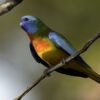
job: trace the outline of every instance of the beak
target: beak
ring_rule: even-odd
[[[23,25],[23,23],[21,21],[20,24],[21,28]]]

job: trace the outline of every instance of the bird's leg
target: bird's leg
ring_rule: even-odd
[[[51,75],[52,74],[48,73],[49,69],[48,67],[47,69],[45,69],[43,73],[45,74],[43,75],[50,77]]]
[[[62,64],[66,64],[66,60],[63,58],[61,61]]]

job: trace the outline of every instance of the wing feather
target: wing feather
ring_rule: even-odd
[[[76,50],[71,44],[69,41],[59,34],[55,32],[50,32],[48,36],[50,40],[51,39],[55,44],[55,45],[59,47],[63,50],[70,55],[71,55],[76,52]],[[81,64],[81,65],[85,67],[89,67],[80,56],[78,56],[75,58],[77,62]]]

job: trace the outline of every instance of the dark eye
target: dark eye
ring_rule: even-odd
[[[28,18],[24,18],[24,21],[28,21],[29,19]]]

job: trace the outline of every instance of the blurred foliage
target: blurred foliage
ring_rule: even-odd
[[[92,37],[98,32],[100,32],[100,0],[74,0],[76,1],[70,0],[24,0],[21,4],[16,7],[10,12],[0,17],[0,62],[4,63],[5,64],[0,64],[0,93],[2,93],[3,86],[2,85],[4,81],[5,83],[4,87],[6,87],[6,88],[3,95],[0,95],[0,100],[11,100],[11,98],[15,96],[22,91],[24,87],[25,87],[29,84],[34,80],[37,79],[44,69],[44,66],[41,65],[36,63],[32,57],[29,48],[29,41],[24,31],[20,28],[19,23],[20,17],[24,15],[33,15],[37,16],[42,20],[50,27],[54,30],[55,30],[63,34],[66,38],[70,40],[73,45],[78,49],[82,47],[86,42],[86,41]],[[100,89],[100,85],[92,80],[68,76],[64,75],[54,72],[50,78],[45,80],[42,82],[27,95],[24,100],[34,100],[32,99],[39,100],[72,100],[100,100],[100,95],[99,97]],[[97,40],[89,49],[86,53],[82,54],[83,59],[95,70],[99,73],[100,73],[100,67],[99,69],[100,63],[100,40]],[[9,95],[5,97],[5,93],[8,92],[10,87],[10,93]]]

